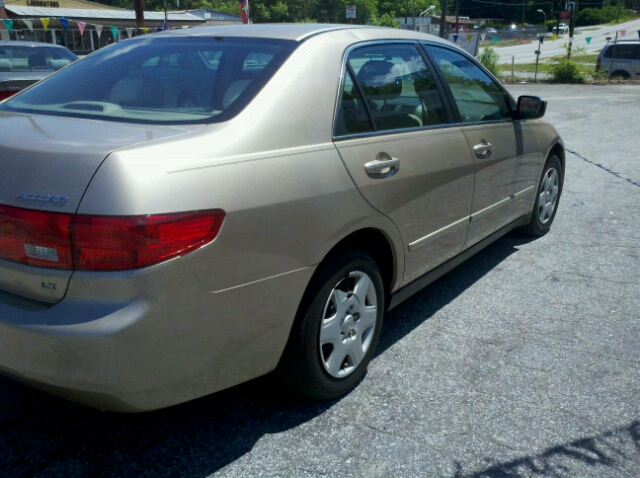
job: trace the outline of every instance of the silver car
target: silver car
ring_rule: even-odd
[[[78,59],[76,55],[66,48],[61,46],[37,42],[13,41],[0,41],[0,101],[9,97]]]
[[[371,27],[299,24],[217,27],[142,36],[99,50],[0,105],[0,371],[36,387],[104,410],[139,411],[161,408],[209,394],[273,371],[288,388],[317,399],[331,399],[351,391],[362,378],[376,348],[385,312],[515,227],[534,235],[546,234],[555,217],[564,177],[564,146],[553,127],[541,120],[547,104],[535,96],[514,100],[482,66],[452,43],[412,31]]]

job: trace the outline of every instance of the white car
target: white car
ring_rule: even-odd
[[[553,33],[560,34],[565,34],[569,32],[569,27],[568,25],[564,23],[560,23],[560,24],[554,27],[552,31]]]

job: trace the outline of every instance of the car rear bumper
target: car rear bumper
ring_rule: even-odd
[[[307,268],[218,292],[207,292],[179,259],[164,264],[126,274],[76,274],[70,282],[66,298],[56,304],[43,304],[6,293],[0,293],[0,372],[54,394],[104,410],[132,412],[158,409],[215,392],[269,372],[275,368],[286,343],[299,301],[314,269]],[[172,294],[165,294],[167,287],[172,288]]]

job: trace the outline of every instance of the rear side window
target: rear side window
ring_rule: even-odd
[[[615,58],[623,60],[640,60],[640,44],[619,44],[615,46]],[[612,58],[614,49],[614,45],[610,45],[605,52],[604,57],[607,58]]]
[[[433,56],[447,83],[459,112],[461,122],[475,122],[511,119],[511,109],[508,104],[506,95],[491,77],[469,59],[461,54],[445,48],[434,47],[428,46],[428,50]]]
[[[79,59],[73,53],[68,50],[63,48],[41,47],[15,46],[6,45],[0,48],[0,71],[7,72],[55,71]]]
[[[400,44],[383,44],[360,48],[353,51],[346,62],[355,75],[355,79],[349,74],[344,86],[340,114],[347,118],[346,103],[354,99],[353,91],[353,82],[357,82],[364,96],[364,100],[376,130],[390,130],[421,127],[446,123],[447,117],[433,77],[420,54],[414,45]],[[356,94],[356,101],[362,101],[359,90]],[[357,125],[365,125],[361,120]],[[358,113],[365,108],[358,108]]]
[[[350,72],[347,71],[347,76],[346,76],[342,92],[338,111],[335,136],[341,136],[374,131],[363,99],[355,84]]]
[[[258,38],[154,37],[150,36],[118,43],[100,50],[3,104],[0,109],[58,115],[88,117],[146,123],[174,123],[223,121],[238,113],[260,90],[294,49],[298,42]]]

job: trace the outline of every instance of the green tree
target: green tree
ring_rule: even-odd
[[[391,11],[393,12],[383,14],[379,17],[374,13],[371,15],[370,20],[371,25],[378,26],[388,27],[393,28],[399,28],[400,22],[395,20],[395,12]]]

